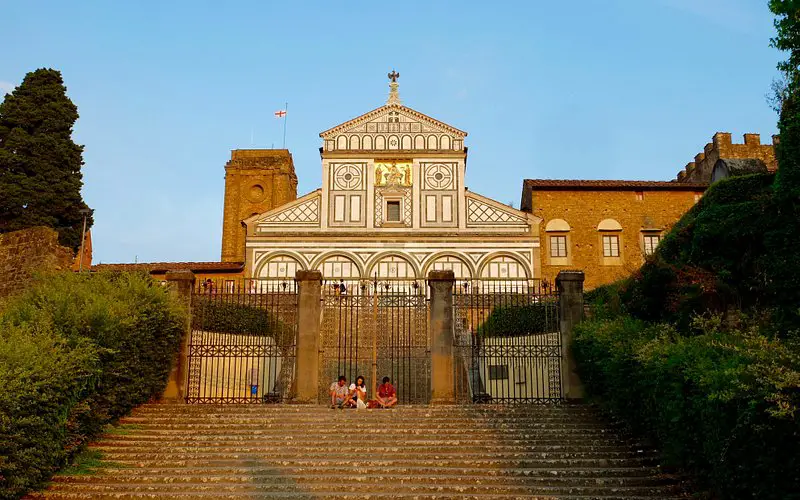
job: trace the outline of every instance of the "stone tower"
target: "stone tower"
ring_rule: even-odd
[[[221,257],[222,262],[243,262],[245,257],[245,240],[246,230],[241,221],[256,214],[262,213],[297,198],[297,179],[290,151],[283,149],[245,149],[231,151],[231,160],[226,163],[225,188]]]

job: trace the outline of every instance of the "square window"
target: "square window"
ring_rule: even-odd
[[[643,237],[644,247],[644,251],[645,255],[650,255],[654,253],[657,247],[660,242],[660,234],[645,234]]]
[[[508,365],[489,365],[489,380],[507,380],[509,375]]]
[[[566,236],[550,236],[550,257],[567,257]]]
[[[635,191],[636,200],[639,201],[643,201],[644,197],[644,193],[641,191],[637,191],[636,193]]]
[[[401,202],[398,200],[390,200],[386,202],[386,222],[401,222]]]
[[[603,257],[619,257],[619,235],[603,235],[602,239],[603,241]]]

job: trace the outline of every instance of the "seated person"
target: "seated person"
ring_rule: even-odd
[[[346,377],[342,375],[339,377],[337,382],[332,383],[329,390],[331,397],[331,407],[333,408],[337,407],[341,408],[347,406],[353,406],[353,400],[352,402],[350,391],[346,383],[347,381]]]
[[[396,405],[397,402],[396,391],[392,385],[389,377],[384,377],[382,380],[382,384],[378,387],[377,401],[381,408],[390,408]]]
[[[356,382],[350,385],[349,389],[352,400],[359,409],[367,407],[366,390],[365,381],[364,377],[359,375],[356,379]]]

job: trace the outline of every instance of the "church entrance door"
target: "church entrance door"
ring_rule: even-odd
[[[319,396],[324,403],[329,400],[328,389],[331,383],[343,374],[351,384],[360,375],[367,380],[368,398],[374,398],[376,388],[383,377],[388,376],[396,387],[399,403],[428,404],[430,397],[430,341],[428,331],[428,302],[424,280],[402,280],[376,279],[371,281],[363,280],[334,280],[323,283],[323,314],[320,343],[322,351]]]

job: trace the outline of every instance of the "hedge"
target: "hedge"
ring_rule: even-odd
[[[557,303],[546,303],[511,306],[506,305],[495,307],[483,323],[479,325],[477,331],[478,337],[504,337],[556,332],[559,328]]]
[[[272,304],[259,303],[265,299],[258,295],[239,297],[212,296],[196,296],[193,302],[193,310],[192,325],[194,329],[233,334],[243,334],[274,337],[277,344],[282,345],[293,340],[294,329],[272,312]]]
[[[772,173],[726,179],[714,184],[694,208],[688,211],[664,238],[654,255],[649,258],[638,272],[619,286],[621,302],[624,310],[642,320],[675,322],[681,330],[688,330],[694,315],[709,311],[724,312],[730,309],[772,311],[774,331],[781,336],[795,330],[800,323],[800,260],[796,258],[796,250],[800,245],[800,225],[794,217],[787,218],[785,211],[776,201]]]
[[[164,389],[179,346],[186,312],[168,291],[145,274],[84,274],[66,273],[41,277],[31,289],[6,304],[0,316],[0,356],[4,362],[0,373],[0,498],[17,498],[32,488],[39,487],[89,439],[99,434],[104,425],[126,414],[135,406],[159,396]]]
[[[652,438],[662,450],[667,464],[690,471],[721,498],[800,499],[800,349],[797,345],[768,338],[753,324],[726,331],[720,319],[696,319],[693,326],[700,334],[682,337],[672,325],[647,323],[624,314],[616,318],[587,320],[576,327],[573,349],[582,379],[590,396],[632,425],[635,430]]]

